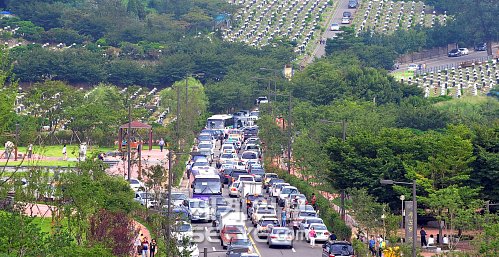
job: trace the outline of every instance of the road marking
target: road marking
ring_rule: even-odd
[[[214,247],[212,247],[213,251],[216,252],[216,248]]]
[[[208,229],[208,227],[204,227],[204,228],[206,232],[210,231]]]
[[[256,253],[259,255],[257,256],[262,256],[259,251],[257,246],[256,245],[256,244],[251,235],[252,234],[249,234],[249,238],[254,248]],[[246,229],[246,226],[245,227]]]
[[[293,248],[295,247],[291,248],[291,249],[295,254],[296,252],[297,251]]]

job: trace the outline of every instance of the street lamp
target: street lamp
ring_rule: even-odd
[[[416,189],[416,179],[411,182],[400,182],[391,180],[387,180],[381,179],[380,182],[383,185],[404,184],[402,185],[412,185],[412,213],[412,245],[412,257],[417,257],[416,245],[417,241],[417,210]]]
[[[405,195],[401,195],[399,198],[401,201],[401,216],[402,214],[401,226],[402,230],[404,227],[404,220],[405,214],[404,205]]]

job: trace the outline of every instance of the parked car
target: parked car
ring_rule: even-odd
[[[354,257],[355,253],[351,243],[350,243],[346,241],[326,241],[323,245],[322,257],[328,257],[332,256],[339,257]]]
[[[158,202],[154,197],[152,194],[144,192],[139,191],[135,193],[135,197],[134,200],[135,200],[141,204],[141,205],[146,207],[147,208],[153,208],[157,206],[158,206]]]
[[[463,55],[468,55],[469,53],[469,49],[467,48],[458,48],[458,49],[462,54]]]
[[[474,48],[476,52],[477,51],[486,51],[487,49],[487,44],[485,43],[479,43],[477,44],[476,44]]]
[[[324,242],[328,240],[329,240],[329,236],[330,234],[327,228],[324,224],[317,223],[313,223],[306,229],[305,230],[305,238],[308,243],[310,240],[309,236],[309,232],[312,228],[314,229],[316,233],[316,237],[315,238],[316,242]]]
[[[347,11],[346,11],[344,12],[343,13],[343,18],[351,18],[352,17],[352,13]]]
[[[144,190],[145,188],[145,186],[143,182],[137,179],[131,178],[129,182],[130,186],[134,192],[135,191]]]
[[[272,228],[272,229],[267,238],[267,244],[269,245],[269,249],[275,246],[286,246],[290,248],[293,248],[293,234],[292,230],[286,227],[278,227],[276,228]]]
[[[460,51],[458,50],[460,49],[452,49],[452,50],[448,52],[448,57],[457,57],[462,56],[462,52]]]
[[[261,96],[259,97],[255,100],[255,104],[257,105],[261,104],[265,104],[269,102],[267,97],[265,96]]]
[[[358,7],[358,3],[357,0],[350,0],[348,4],[348,8],[353,9]]]
[[[331,24],[330,30],[333,31],[339,31],[340,29],[340,25],[338,23],[335,23]]]
[[[419,65],[414,63],[410,63],[412,64],[409,64],[407,70],[410,71],[417,71],[419,69]]]
[[[350,24],[350,18],[344,17],[343,17],[341,21],[341,24]]]

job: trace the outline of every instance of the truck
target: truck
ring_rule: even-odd
[[[243,198],[247,195],[261,195],[262,193],[262,184],[261,182],[245,181],[241,181],[241,182],[238,189],[238,197]]]

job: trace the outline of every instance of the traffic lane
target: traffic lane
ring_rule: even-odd
[[[331,24],[336,23],[340,25],[340,27],[343,26],[351,26],[351,24],[341,24],[342,16],[343,18],[343,13],[347,11],[352,13],[352,18],[356,16],[357,9],[349,9],[348,6],[348,0],[342,0],[338,2],[338,6],[334,12],[331,21],[328,25],[326,29],[325,36],[327,38],[334,38],[337,33],[341,33],[338,31],[331,31],[330,28]]]
[[[471,61],[483,58],[487,58],[487,51],[471,51],[470,54],[458,57],[452,57],[442,56],[435,58],[423,60],[415,60],[414,62],[402,64],[400,65],[399,69],[395,70],[395,72],[400,71],[406,71],[410,63],[411,64],[426,64],[426,69],[436,68],[454,64],[456,66],[460,63],[466,61]]]

